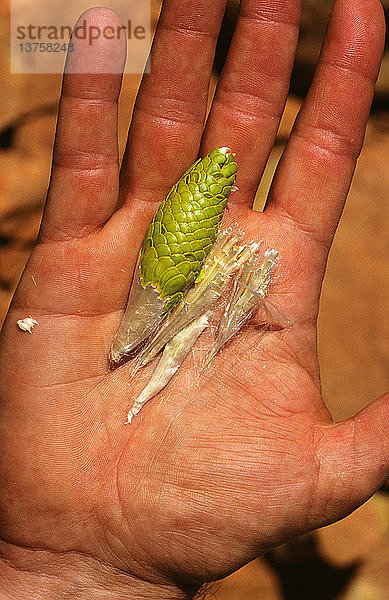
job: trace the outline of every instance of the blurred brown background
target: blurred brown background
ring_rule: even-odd
[[[389,283],[388,273],[389,253],[387,239],[389,208],[389,50],[386,51],[365,142],[345,210],[330,255],[323,291],[319,320],[319,346],[324,397],[336,420],[350,416],[388,388],[388,322],[385,317]],[[384,488],[359,510],[343,521],[281,547],[210,588],[207,596],[220,600],[389,600],[389,496]],[[18,75],[9,73],[9,2],[0,0],[1,43],[0,62],[1,84],[0,95],[0,323],[4,317],[14,290],[37,235],[48,179],[61,77],[56,75]],[[333,0],[303,0],[303,15],[299,46],[290,95],[274,149],[257,195],[256,207],[262,205],[277,162],[311,78]],[[139,82],[139,76],[126,75],[120,102],[120,146],[123,150],[132,105]],[[224,21],[215,62],[214,85],[221,67],[237,14],[238,2],[230,1]],[[157,19],[161,1],[152,0],[153,24]],[[384,0],[385,12],[389,15],[389,0]]]

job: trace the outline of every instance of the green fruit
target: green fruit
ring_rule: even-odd
[[[181,299],[186,289],[196,278],[215,240],[231,188],[234,182],[238,168],[234,160],[234,155],[226,148],[216,148],[205,157],[196,161],[172,188],[158,209],[146,233],[141,252],[140,265],[140,279],[143,287],[150,285],[155,288],[162,300],[166,300],[165,308],[168,310]]]

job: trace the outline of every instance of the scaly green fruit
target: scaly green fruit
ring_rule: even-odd
[[[216,148],[204,158],[198,160],[190,167],[173,187],[157,211],[145,235],[140,261],[140,277],[143,288],[150,285],[155,288],[161,299],[167,300],[165,307],[167,311],[182,298],[183,293],[196,278],[215,239],[231,188],[238,168],[230,151],[225,148]]]

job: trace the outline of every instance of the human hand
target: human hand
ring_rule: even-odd
[[[204,582],[220,578],[285,539],[341,518],[369,497],[388,475],[388,397],[378,400],[350,420],[334,425],[321,397],[316,345],[316,322],[320,290],[327,254],[346,196],[362,141],[383,46],[384,28],[382,9],[376,0],[337,1],[314,80],[281,161],[263,214],[251,210],[251,203],[275,135],[285,101],[297,38],[299,1],[243,0],[240,19],[204,132],[203,128],[212,55],[225,1],[166,1],[153,49],[150,74],[146,74],[137,100],[119,184],[116,103],[120,86],[119,75],[65,75],[50,187],[40,235],[15,295],[1,338],[1,536],[2,562],[0,584],[4,597],[49,598],[143,598],[180,598],[190,594]],[[216,358],[212,367],[199,376],[190,357],[167,389],[149,402],[129,426],[123,425],[128,409],[150,373],[147,368],[128,385],[131,368],[128,364],[112,372],[107,369],[107,354],[122,316],[139,247],[157,205],[189,164],[215,146],[229,146],[237,154],[239,191],[232,195],[223,224],[238,222],[248,237],[280,250],[280,263],[271,296],[294,324],[288,329],[268,334],[259,344],[255,327],[238,335]],[[102,43],[89,49],[76,44],[70,60],[85,65],[107,61],[115,72],[123,62],[124,46]],[[18,330],[15,321],[31,314],[39,323],[31,336]],[[112,24],[115,17],[106,9],[94,9],[87,19]]]

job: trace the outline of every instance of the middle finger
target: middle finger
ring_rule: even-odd
[[[288,92],[291,70],[293,65],[298,35],[300,15],[300,0],[266,0],[262,2],[255,0],[242,0],[239,17],[225,65],[222,72],[204,134],[200,154],[203,155],[216,146],[227,146],[237,153],[239,168],[237,182],[239,189],[230,200],[246,203],[251,207],[257,186],[273,144]]]

